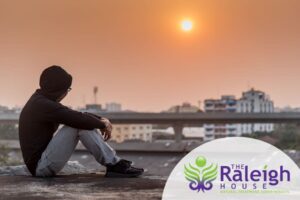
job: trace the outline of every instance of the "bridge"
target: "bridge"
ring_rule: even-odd
[[[182,135],[182,131],[183,127],[188,126],[203,126],[203,124],[214,124],[237,123],[296,123],[300,122],[300,112],[286,113],[216,113],[218,112],[210,113],[151,113],[129,112],[105,112],[101,113],[93,113],[107,118],[113,123],[122,124],[168,124],[174,128],[175,135],[175,139],[177,142],[181,141]],[[19,114],[13,113],[0,113],[0,123],[18,123]]]

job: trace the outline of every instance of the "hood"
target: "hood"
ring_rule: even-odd
[[[59,66],[54,65],[45,69],[42,73],[40,77],[39,86],[40,84],[40,89],[37,90],[37,92],[50,99],[54,101],[55,101],[71,87],[72,81],[72,76],[68,73],[61,67]]]

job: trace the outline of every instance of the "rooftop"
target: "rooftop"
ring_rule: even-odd
[[[0,199],[14,199],[33,200],[37,199],[41,200],[46,199],[78,199],[82,200],[89,199],[120,199],[124,200],[129,199],[133,200],[148,199],[161,199],[164,186],[166,180],[160,177],[150,176],[146,176],[139,178],[105,178],[103,173],[98,173],[96,174],[61,175],[53,178],[36,178],[29,176],[0,176],[0,191],[1,195]]]

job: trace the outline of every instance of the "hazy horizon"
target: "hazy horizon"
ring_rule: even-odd
[[[25,1],[9,0],[0,0],[0,90],[1,94],[0,105],[15,106],[23,106],[38,86],[39,76],[43,69],[54,64],[63,66],[73,77],[72,91],[61,103],[75,107],[93,102],[93,86],[99,86],[98,103],[115,102],[121,103],[123,108],[140,111],[160,111],[186,101],[196,105],[198,101],[208,98],[216,98],[228,94],[240,97],[242,92],[252,87],[267,93],[275,103],[276,107],[292,106],[300,108],[300,97],[297,93],[297,85],[300,85],[299,71],[300,41],[300,0],[255,0],[251,1],[229,0],[128,0],[124,1],[94,0],[81,1],[63,0],[44,1],[32,0]],[[188,17],[194,24],[194,29],[186,33],[180,29],[179,22]]]

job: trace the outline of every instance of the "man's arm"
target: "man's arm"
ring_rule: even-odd
[[[84,112],[84,114],[88,114],[93,116],[99,119],[99,120],[104,118],[96,114],[88,112]]]
[[[90,114],[84,113],[77,111],[71,109],[65,106],[61,105],[62,106],[58,106],[54,109],[48,112],[46,118],[50,121],[61,124],[64,124],[68,126],[80,129],[91,130],[96,128],[99,129],[104,129],[106,128],[106,124],[94,116]]]
[[[100,129],[103,135],[105,140],[107,140],[111,138],[112,127],[113,129],[111,122],[106,118],[100,116],[93,113],[87,112],[85,112],[83,113],[91,115],[97,118],[102,122],[105,124],[106,128],[104,129]]]

